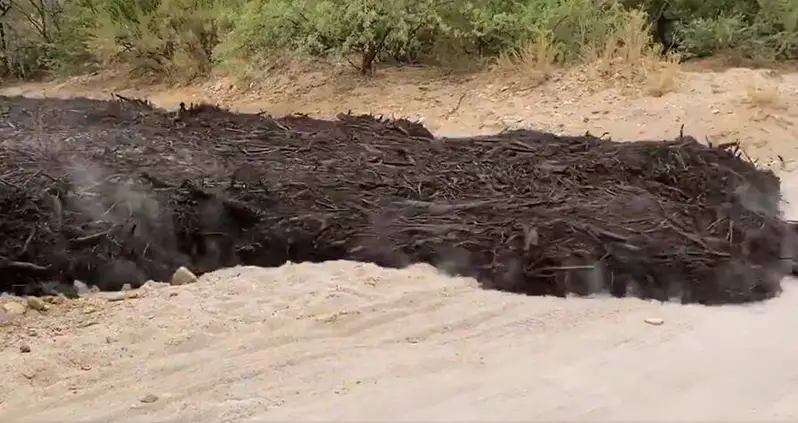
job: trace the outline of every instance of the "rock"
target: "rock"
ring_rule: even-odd
[[[651,325],[658,326],[664,324],[664,320],[659,318],[648,318],[644,320],[644,322]]]
[[[49,307],[42,298],[38,297],[32,297],[32,296],[27,298],[28,307],[35,310],[40,311],[47,311]]]
[[[29,353],[31,352],[31,348],[30,346],[26,344],[22,344],[21,346],[20,344],[20,352],[23,353]]]
[[[185,267],[181,266],[174,273],[172,277],[171,284],[175,286],[195,283],[199,280],[192,272]]]
[[[132,284],[127,283],[123,285],[121,289],[123,291],[131,291],[133,289],[131,285]]]
[[[112,292],[123,290],[125,285],[134,286],[139,286],[147,280],[146,274],[139,268],[135,262],[125,259],[115,259],[101,265],[93,271],[87,277],[87,281],[90,285],[97,286],[101,291]]]
[[[140,402],[150,404],[148,403],[153,403],[157,401],[158,401],[158,397],[152,394],[148,394],[146,395],[140,399]]]
[[[73,284],[64,284],[58,281],[51,280],[42,282],[39,285],[40,296],[44,299],[49,302],[51,298],[61,295],[67,297],[76,298],[79,296]]]
[[[3,310],[8,314],[12,316],[17,316],[25,314],[27,310],[27,305],[12,301],[7,303],[3,304]]]
[[[87,294],[91,292],[89,286],[83,282],[78,280],[73,280],[73,285],[77,291],[79,295],[83,295]]]
[[[169,283],[153,281],[154,280],[150,280],[144,283],[141,288],[146,289],[158,289],[166,287],[171,285]]]
[[[50,297],[47,297],[46,300],[48,303],[57,305],[66,302],[67,298],[64,294],[60,294],[59,295]]]

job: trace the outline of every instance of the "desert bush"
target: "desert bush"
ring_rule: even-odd
[[[513,44],[519,37],[518,5],[512,2],[488,1],[466,3],[449,0],[356,0],[345,2],[330,0],[270,0],[246,2],[236,16],[244,17],[234,23],[217,51],[221,60],[233,60],[252,57],[262,60],[275,52],[290,51],[303,55],[322,56],[358,57],[351,63],[363,73],[371,72],[374,62],[392,59],[401,62],[415,62],[435,58],[436,46],[445,43],[462,55],[479,57],[491,54]]]
[[[97,60],[106,65],[129,64],[136,72],[159,74],[174,79],[189,79],[205,75],[210,71],[212,63],[212,50],[219,41],[213,0],[104,0],[92,10],[92,25],[87,28],[86,46],[94,52]]]
[[[275,52],[286,50],[310,56],[357,56],[358,62],[353,64],[363,73],[369,73],[375,61],[421,62],[428,61],[444,65],[465,61],[478,64],[501,53],[517,53],[542,34],[547,34],[558,60],[565,62],[586,57],[586,53],[604,45],[624,22],[629,12],[616,1],[572,0],[567,1],[553,0],[504,1],[488,0],[461,1],[449,0],[354,0],[346,2],[327,0],[271,0],[246,2],[235,15],[242,18],[233,23],[217,51],[219,59],[239,62],[244,58],[266,59]]]
[[[675,39],[676,43],[687,56],[705,57],[720,52],[734,52],[748,58],[757,59],[798,59],[798,1],[788,0],[645,0],[649,7],[649,14],[653,9],[657,15],[673,22],[671,37]]]
[[[105,67],[123,65],[139,74],[150,73],[178,81],[204,76],[216,67],[257,70],[274,62],[276,56],[345,58],[362,73],[372,72],[376,63],[422,63],[438,65],[478,67],[498,56],[516,57],[534,53],[557,65],[594,59],[625,46],[628,50],[630,22],[642,14],[650,26],[641,25],[639,37],[654,35],[652,42],[673,45],[685,57],[711,55],[723,50],[751,58],[798,59],[798,2],[789,0],[256,0],[0,0],[0,76],[28,78],[47,72],[81,72],[92,66]]]
[[[43,70],[48,68],[52,58],[58,46],[63,9],[59,1],[47,0],[0,0],[0,78],[8,76],[22,78],[27,78],[39,76]]]

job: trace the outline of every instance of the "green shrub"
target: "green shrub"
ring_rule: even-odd
[[[189,79],[205,75],[210,71],[212,63],[212,52],[219,41],[213,1],[206,0],[98,0],[91,10],[90,26],[86,29],[86,45],[103,65],[127,64],[140,73],[161,74],[173,79]]]
[[[236,69],[269,65],[275,56],[288,54],[300,57],[344,57],[363,73],[372,72],[374,63],[425,63],[446,66],[477,66],[498,55],[521,56],[535,40],[545,39],[554,61],[566,63],[595,58],[596,52],[611,50],[619,41],[617,36],[638,8],[648,14],[652,25],[662,16],[672,21],[667,36],[678,41],[680,51],[688,56],[705,56],[729,50],[751,58],[798,59],[798,1],[788,0],[295,0],[81,0],[48,3],[37,0],[0,0],[0,6],[14,2],[13,12],[0,17],[6,35],[4,44],[0,44],[0,76],[33,77],[45,72],[82,72],[93,66],[126,65],[138,73],[151,73],[179,81],[207,75],[216,65]],[[44,19],[24,19],[24,13],[32,13],[42,4],[48,5]]]
[[[224,60],[244,56],[262,59],[277,51],[290,51],[309,56],[357,56],[360,60],[355,65],[363,74],[371,71],[373,63],[378,60],[392,59],[404,62],[416,62],[434,55],[435,45],[441,42],[458,44],[463,53],[477,55],[492,55],[516,43],[519,37],[519,19],[510,9],[520,9],[513,2],[456,2],[444,0],[356,0],[345,2],[330,0],[270,0],[247,2],[241,9],[239,21],[235,22],[218,50],[219,56]],[[496,4],[502,5],[506,10],[501,10]]]

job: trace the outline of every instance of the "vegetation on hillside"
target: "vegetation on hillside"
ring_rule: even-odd
[[[792,0],[0,0],[0,78],[34,78],[48,74],[78,73],[121,64],[141,74],[153,74],[177,81],[204,76],[216,68],[240,71],[255,70],[273,64],[277,58],[291,56],[344,58],[362,73],[372,72],[375,63],[416,64],[420,63],[444,66],[479,66],[496,57],[532,59],[561,64],[589,60],[630,45],[630,36],[643,37],[649,45],[659,48],[666,46],[686,57],[703,56],[721,52],[762,60],[798,58],[798,1]]]

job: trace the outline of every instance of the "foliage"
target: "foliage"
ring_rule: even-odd
[[[139,74],[150,73],[178,81],[204,76],[218,66],[237,69],[268,66],[276,55],[347,58],[361,73],[371,73],[377,63],[427,63],[445,66],[476,65],[499,55],[518,55],[529,50],[529,44],[545,40],[549,56],[561,63],[588,60],[618,41],[618,35],[638,8],[648,15],[654,42],[673,43],[688,57],[733,51],[750,58],[798,59],[798,2],[791,0],[207,0],[0,0],[0,77],[31,78],[46,72],[82,72],[93,66],[126,66]]]

